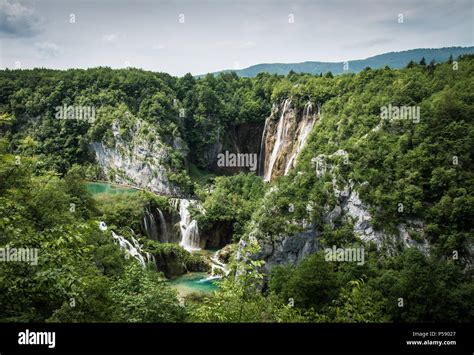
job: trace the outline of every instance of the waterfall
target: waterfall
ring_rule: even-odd
[[[274,165],[279,153],[282,143],[286,135],[286,130],[284,130],[284,123],[286,110],[289,105],[291,101],[287,98],[284,103],[281,115],[278,124],[277,129],[276,140],[272,150],[268,167],[264,175],[264,181],[270,181],[271,179]]]
[[[227,265],[219,261],[218,256],[219,250],[217,250],[210,259],[211,263],[212,263],[211,268],[211,272],[209,276],[200,280],[199,282],[205,282],[220,279],[224,276],[227,276],[230,272],[230,270],[228,270]]]
[[[142,228],[146,234],[150,239],[162,242],[168,242],[168,233],[166,223],[166,221],[162,212],[159,208],[156,208],[156,215],[151,211],[150,206],[147,206],[145,209],[143,218],[142,219]],[[157,220],[155,216],[159,217],[157,225]],[[159,231],[158,229],[158,225],[159,223]]]
[[[153,265],[155,262],[154,256],[149,253],[142,250],[142,247],[138,241],[132,236],[130,237],[132,242],[128,241],[125,237],[119,235],[112,231],[112,236],[114,240],[118,243],[121,249],[125,251],[127,258],[132,257],[139,261],[139,262],[144,269],[147,263],[153,262]],[[99,224],[99,228],[103,231],[107,230],[107,226],[102,220]]]
[[[199,250],[200,248],[200,239],[198,227],[197,222],[196,220],[192,220],[191,222],[183,232],[182,239],[181,243],[179,244],[189,251],[192,250]]]
[[[284,174],[287,175],[290,169],[293,167],[295,159],[297,158],[303,148],[307,138],[313,127],[315,121],[314,116],[311,115],[312,111],[312,105],[310,101],[305,107],[303,116],[303,120],[300,123],[299,127],[299,131],[297,143],[297,147],[295,153],[291,157],[286,165]]]
[[[146,265],[146,264],[144,256],[140,254],[136,245],[132,245],[128,240],[112,231],[112,237],[118,242],[120,246],[126,253],[126,255],[131,256],[138,260],[144,269]]]
[[[179,202],[173,201],[170,203],[178,209],[180,217],[180,223],[179,221],[181,236],[182,236],[180,244],[182,247],[189,251],[198,250],[200,249],[200,239],[198,225],[196,220],[192,220],[191,215],[189,211],[189,206],[196,203],[186,199],[178,199]]]
[[[316,120],[317,113],[314,112],[312,103],[308,102],[303,109],[302,118],[299,119],[292,114],[288,114],[291,104],[291,100],[287,99],[283,102],[283,106],[274,106],[271,116],[266,119],[260,147],[259,166],[259,175],[263,176],[265,181],[270,181],[274,175],[285,175],[289,173],[290,169],[294,167],[296,160],[301,152],[312,129]],[[279,114],[278,122],[275,131],[276,116]],[[272,142],[272,135],[274,136],[273,143],[267,146],[267,142]],[[320,109],[318,104],[318,113]]]
[[[270,115],[266,120],[265,122],[264,129],[262,135],[260,147],[259,157],[258,166],[258,174],[259,176],[263,176],[265,172],[265,145],[266,135],[268,123],[271,117]]]
[[[218,255],[219,251],[216,251],[212,257],[210,259],[212,263],[211,268],[211,276],[218,276],[227,275],[229,271],[227,269],[227,265],[218,260]],[[216,273],[216,270],[219,270],[219,273]]]
[[[157,210],[159,217],[160,227],[160,231],[161,235],[160,236],[160,240],[163,242],[168,242],[168,236],[166,222],[164,216],[162,212],[158,207]]]
[[[100,223],[99,221],[99,228],[102,232],[103,231],[107,230],[107,226],[105,222],[101,221]]]
[[[150,210],[149,206],[147,206],[144,212],[144,216],[142,220],[142,225],[145,232],[149,238],[155,240],[155,241],[159,241],[157,225],[156,222],[155,217],[151,211]]]

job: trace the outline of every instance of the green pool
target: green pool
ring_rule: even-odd
[[[102,194],[102,193],[109,194],[122,194],[135,193],[139,191],[139,190],[133,188],[110,184],[111,183],[93,182],[86,182],[85,185],[86,189],[93,195]]]
[[[171,286],[177,289],[179,294],[184,296],[188,294],[197,292],[200,293],[207,293],[218,290],[218,282],[215,280],[207,280],[208,274],[204,272],[191,272],[186,274],[168,281]]]

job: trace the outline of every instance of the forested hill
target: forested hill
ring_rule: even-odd
[[[367,67],[374,69],[388,66],[395,69],[401,68],[405,66],[411,61],[418,62],[424,57],[427,64],[433,60],[437,62],[444,62],[448,60],[451,55],[454,58],[464,54],[474,54],[474,47],[447,47],[434,49],[427,48],[385,53],[364,59],[356,60],[348,60],[348,66],[344,69],[344,62],[328,62],[310,61],[299,63],[269,63],[253,65],[247,68],[234,70],[225,70],[222,72],[228,72],[232,71],[236,72],[238,76],[245,77],[253,77],[260,73],[267,72],[265,73],[285,75],[290,72],[316,74],[331,72],[334,74],[340,74],[346,72],[352,72],[357,73]]]
[[[181,78],[135,69],[96,68],[87,70],[0,70],[0,248],[35,248],[40,251],[37,264],[0,262],[0,321],[129,322],[398,322],[471,321],[473,317],[474,284],[472,280],[474,201],[473,147],[474,143],[474,55],[467,55],[444,63],[416,62],[398,70],[387,67],[334,76],[291,73],[286,76],[262,73],[253,78],[240,78],[233,72],[197,79],[188,74]],[[164,266],[200,267],[202,257],[187,252],[176,243],[154,241],[143,227],[143,218],[156,211],[153,219],[164,218],[169,232],[182,220],[190,220],[170,198],[147,193],[92,198],[83,186],[83,179],[125,182],[151,190],[162,184],[197,196],[204,210],[190,208],[193,220],[189,225],[199,226],[199,237],[214,241],[217,248],[225,247],[231,273],[212,296],[190,298],[183,307],[163,277],[154,270],[163,263],[152,265],[152,270],[142,268],[134,258],[125,259],[123,250],[114,241],[114,233],[137,240],[160,261],[173,260]],[[249,131],[277,126],[275,138],[312,114],[315,121],[304,145],[287,172],[284,168],[267,182],[253,172],[243,171],[236,175],[220,176],[209,168],[216,154],[230,138],[229,150],[244,151],[246,139],[238,139],[243,126]],[[366,250],[363,264],[326,258],[324,248],[356,248]],[[93,108],[94,116],[58,115],[61,108]],[[283,150],[290,146],[284,137],[267,141]],[[269,154],[276,167],[278,154]],[[102,220],[110,229],[99,229]]]

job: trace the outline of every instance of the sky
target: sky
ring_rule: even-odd
[[[339,62],[365,58],[382,53],[418,48],[435,48],[453,46],[472,46],[474,42],[474,0],[298,0],[101,0],[0,0],[0,68],[27,68],[42,67],[60,69],[105,66],[115,68],[134,67],[181,76],[189,72],[195,75],[227,69],[241,69],[258,63],[289,63],[309,61]]]

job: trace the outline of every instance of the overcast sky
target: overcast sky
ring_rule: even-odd
[[[0,0],[0,67],[14,68],[17,61],[22,68],[43,67],[64,69],[103,66],[115,68],[131,66],[178,75],[188,73],[199,74],[226,69],[238,69],[261,63],[317,61],[342,61],[365,58],[386,52],[418,48],[473,45],[474,0],[392,0],[356,0],[352,1],[308,0],[176,0],[172,1],[154,0],[95,0]]]

